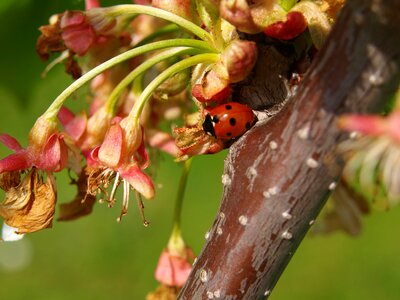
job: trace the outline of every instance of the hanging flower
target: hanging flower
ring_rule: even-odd
[[[364,135],[353,140],[346,141],[340,145],[339,150],[344,156],[347,162],[344,171],[343,176],[346,182],[356,191],[382,209],[386,209],[395,204],[400,203],[400,115],[399,111],[395,111],[386,117],[349,115],[341,117],[339,121],[339,126],[345,130],[358,132]]]

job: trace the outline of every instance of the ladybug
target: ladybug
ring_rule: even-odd
[[[205,117],[205,120],[202,126],[204,131],[209,135],[213,136],[218,139],[227,140],[234,139],[240,136],[250,129],[254,123],[256,118],[251,108],[246,105],[234,102],[229,102],[225,104],[217,106],[209,110]]]

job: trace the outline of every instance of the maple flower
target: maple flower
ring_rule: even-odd
[[[106,134],[103,143],[91,151],[91,156],[93,160],[92,170],[89,175],[88,182],[89,182],[88,191],[89,194],[96,195],[101,185],[106,189],[114,178],[114,185],[108,199],[111,207],[115,201],[114,198],[118,186],[122,181],[124,192],[122,210],[120,218],[127,212],[130,189],[132,188],[149,200],[154,197],[154,186],[151,178],[142,171],[149,165],[149,158],[144,145],[143,139],[142,128],[138,127],[132,127],[127,118],[123,119],[116,117]]]
[[[29,143],[27,148],[22,148],[16,139],[6,134],[0,134],[0,141],[9,148],[15,152],[0,161],[0,186],[5,192],[5,200],[0,205],[0,216],[4,219],[3,234],[3,240],[17,240],[16,234],[28,233],[50,227],[53,219],[56,199],[56,189],[52,172],[57,172],[63,169],[67,165],[68,150],[63,137],[57,130],[57,122],[47,119],[45,115],[37,120],[29,135]],[[29,173],[25,175],[24,179],[20,181],[20,174],[24,171],[30,169]],[[39,171],[47,173],[47,178],[40,174]]]
[[[0,134],[0,142],[15,152],[0,161],[0,173],[25,170],[34,167],[47,172],[57,172],[61,170],[66,166],[68,154],[68,150],[66,144],[65,144],[63,135],[58,132],[56,127],[57,123],[47,119],[43,116],[36,121],[29,135],[29,143],[27,148],[22,148],[18,141],[7,134]]]
[[[346,141],[340,145],[339,150],[343,154],[347,162],[343,174],[345,181],[357,192],[374,203],[378,208],[385,209],[400,202],[400,160],[400,112],[396,110],[386,117],[372,116],[348,115],[341,117],[339,121],[339,127],[346,130],[360,133],[362,136],[355,139]]]
[[[192,267],[192,261],[194,260],[195,256],[191,248],[187,247],[181,235],[180,230],[175,227],[169,240],[167,247],[162,252],[159,259],[155,272],[155,276],[156,280],[165,285],[170,286],[174,286],[179,288],[184,285],[191,271]]]

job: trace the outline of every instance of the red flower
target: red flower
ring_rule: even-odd
[[[15,171],[19,171],[35,167],[42,170],[50,172],[57,172],[61,170],[66,166],[68,154],[68,151],[62,134],[58,133],[55,127],[51,122],[43,118],[39,118],[31,131],[29,138],[29,145],[25,149],[21,147],[17,140],[7,134],[0,134],[0,142],[15,152],[0,161],[0,173]]]

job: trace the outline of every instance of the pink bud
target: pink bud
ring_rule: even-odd
[[[275,38],[282,40],[289,40],[294,38],[301,34],[307,27],[307,23],[302,13],[296,11],[288,12],[286,21],[279,21],[270,25],[264,29],[264,33],[269,36]]]

